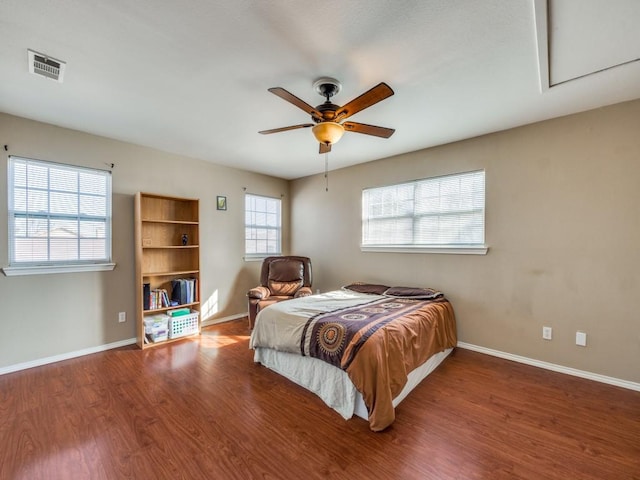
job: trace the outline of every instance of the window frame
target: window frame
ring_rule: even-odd
[[[249,261],[258,261],[270,256],[279,256],[283,255],[282,248],[282,198],[250,193],[245,193],[244,202],[244,229],[245,233],[244,237],[245,241],[244,252],[244,260]],[[255,210],[248,210],[250,198],[260,199],[264,199],[268,201],[273,201],[277,202],[277,227],[269,227],[268,225],[252,224],[247,221],[248,214],[251,212],[255,212]],[[277,237],[277,252],[258,252],[248,253],[248,241],[247,230],[251,228],[263,230],[275,230]]]
[[[112,178],[111,171],[50,161],[11,155],[8,158],[7,186],[8,204],[7,208],[8,244],[8,266],[2,268],[3,273],[8,276],[114,270],[116,264],[112,262]],[[17,236],[15,232],[16,226],[15,222],[17,217],[30,218],[40,218],[48,222],[52,220],[62,220],[79,222],[96,220],[100,223],[104,223],[105,235],[105,258],[81,260],[77,259],[51,260],[50,241],[51,237],[47,236],[47,260],[18,261],[15,257]],[[105,215],[95,216],[78,211],[71,214],[52,211],[51,193],[57,193],[56,189],[51,187],[50,178],[51,169],[66,170],[79,174],[85,172],[91,174],[98,174],[104,177],[106,181],[106,190],[104,196],[96,195],[105,201]],[[30,215],[28,208],[23,211],[16,210],[15,201],[16,184],[15,169],[17,164],[36,165],[47,169],[47,186],[40,188],[25,186],[25,192],[31,191],[46,191],[47,209],[35,215]],[[59,194],[74,195],[79,198],[81,193],[79,187],[75,190],[61,190]],[[74,238],[80,241],[80,229]]]
[[[486,244],[486,173],[484,169],[441,175],[376,187],[370,187],[362,189],[361,204],[361,234],[360,249],[364,252],[399,253],[425,253],[448,254],[470,254],[485,255],[489,248]],[[482,215],[482,242],[465,244],[461,243],[433,244],[406,243],[402,244],[364,244],[366,223],[369,219],[365,210],[365,194],[369,191],[389,189],[410,185],[425,185],[430,182],[448,177],[453,177],[480,173],[482,172],[484,181]],[[392,215],[388,218],[412,218],[411,232],[415,232],[415,224],[420,215],[416,214],[415,189],[414,190],[414,197],[411,215],[403,214]]]

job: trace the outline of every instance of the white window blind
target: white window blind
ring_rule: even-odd
[[[247,257],[262,257],[281,254],[281,199],[249,194],[245,194],[245,253]]]
[[[10,156],[9,161],[8,203],[9,209],[9,265],[15,267],[97,264],[103,264],[111,261],[111,173],[105,171]]]
[[[428,247],[445,247],[449,248],[484,246],[485,175],[484,171],[470,172],[430,178],[395,185],[365,189],[362,195],[362,247],[373,246],[405,248]]]

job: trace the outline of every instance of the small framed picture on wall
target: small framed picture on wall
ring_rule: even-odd
[[[217,210],[227,210],[227,200],[226,196],[217,196]]]

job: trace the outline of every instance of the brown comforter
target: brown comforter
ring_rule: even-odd
[[[372,303],[314,316],[306,322],[301,341],[301,353],[324,360],[346,371],[351,380],[362,395],[368,409],[370,428],[375,431],[383,430],[395,420],[395,414],[392,401],[406,385],[408,373],[423,363],[434,354],[455,346],[457,341],[454,312],[449,302],[442,297],[434,300],[419,300],[408,298],[376,298]]]
[[[358,390],[362,393],[364,401],[368,408],[370,428],[375,431],[383,430],[394,421],[395,415],[392,400],[400,393],[407,381],[407,374],[423,363],[434,354],[455,346],[457,341],[454,312],[449,302],[444,300],[440,302],[431,303],[408,315],[395,320],[376,332],[365,344],[347,370],[350,378]]]

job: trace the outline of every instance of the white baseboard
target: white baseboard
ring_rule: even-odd
[[[209,319],[202,321],[201,325],[204,327],[209,326],[216,324],[238,319],[245,317],[247,317],[247,313],[240,313],[242,314],[237,314],[229,316],[212,319]]]
[[[501,358],[553,371],[612,385],[636,391],[640,391],[640,383],[633,382],[590,372],[580,370],[529,358],[500,351],[463,342],[457,342],[458,347]]]
[[[0,367],[0,375],[2,375],[18,371],[40,366],[87,355],[104,351],[134,344],[136,343],[136,337],[98,346],[44,358],[12,365],[5,367]]]
[[[532,366],[591,380],[640,392],[640,383],[633,382],[616,378],[550,363],[463,342],[458,342],[457,347],[470,350]],[[0,367],[0,375],[11,373],[18,371],[49,364],[82,356],[130,345],[137,343],[135,338],[128,339],[71,352],[12,365],[5,367]],[[243,313],[201,322],[203,327],[247,317]]]

